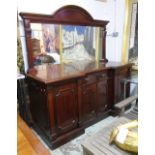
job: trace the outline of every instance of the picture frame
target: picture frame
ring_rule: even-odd
[[[128,62],[132,62],[136,64],[139,62],[137,62],[138,60],[138,0],[126,0],[126,9],[125,16],[124,29],[123,38],[122,55],[122,62],[124,63]]]

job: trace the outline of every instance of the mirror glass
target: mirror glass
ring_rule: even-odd
[[[90,61],[99,60],[99,54],[102,50],[101,43],[102,38],[101,37],[101,31],[99,27],[85,26],[68,25],[52,24],[35,23],[31,23],[31,38],[34,63],[34,65],[38,65],[44,63],[62,63],[62,62],[66,63],[75,61],[80,60],[85,60]]]

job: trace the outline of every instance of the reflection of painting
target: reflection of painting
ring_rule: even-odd
[[[34,59],[34,65],[36,65],[44,63],[52,63],[57,62],[55,63],[60,63],[60,54],[59,43],[59,33],[58,28],[59,30],[59,25],[49,24],[42,24],[32,23],[31,26],[32,34],[31,32],[32,47]]]
[[[67,61],[82,60],[95,60],[96,54],[96,32],[97,32],[95,27],[85,26],[81,26],[63,25],[62,28],[62,57],[63,61]]]
[[[58,25],[53,25],[49,24],[51,25],[47,24],[42,24],[43,32],[43,38],[45,50],[47,53],[56,52],[59,54],[59,36]]]
[[[79,60],[79,61],[72,62],[68,64],[65,65],[64,68],[65,73],[69,73],[68,74],[76,72],[75,73],[78,71],[81,72],[86,70],[89,69],[90,70],[95,68],[96,67],[96,63],[93,62],[95,61],[91,61],[87,60],[89,61],[85,60],[83,61]]]
[[[99,42],[97,38],[99,37],[99,28],[95,27],[85,26],[62,25],[50,24],[43,24],[31,23],[31,32],[32,47],[34,59],[34,65],[40,64],[43,63],[49,63],[53,62],[60,63],[60,58],[62,58],[61,60],[64,62],[80,60],[87,60],[91,61],[97,59],[98,57],[98,42]]]

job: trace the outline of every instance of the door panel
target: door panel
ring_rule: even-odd
[[[123,79],[129,77],[130,75],[130,69],[129,67],[127,68],[128,67],[116,70],[115,81],[115,103],[122,101],[124,98],[124,90],[123,83]],[[129,96],[129,91],[130,89],[128,85],[127,90],[127,96]]]
[[[86,85],[82,86],[82,95],[81,93],[82,97],[81,103],[82,111],[82,118],[83,122],[87,123],[88,122],[95,119],[96,117],[96,84],[94,83],[95,84]]]
[[[97,84],[97,98],[98,102],[97,100],[98,106],[97,105],[98,112],[97,110],[98,115],[100,115],[104,114],[104,113],[108,108],[108,85],[107,80],[101,80],[103,81],[99,81]]]
[[[60,134],[68,131],[76,127],[77,125],[77,102],[76,85],[74,84],[69,84],[56,89],[55,100],[55,110],[56,124],[57,132]]]

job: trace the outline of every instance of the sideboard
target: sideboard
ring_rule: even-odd
[[[30,98],[30,109],[34,128],[44,140],[51,148],[55,148],[83,133],[85,128],[109,115],[113,110],[114,104],[122,100],[123,95],[122,91],[124,86],[121,83],[122,79],[130,76],[130,72],[132,64],[126,64],[114,62],[108,62],[106,55],[106,25],[110,22],[105,20],[97,20],[93,18],[89,12],[81,7],[72,5],[68,5],[60,8],[54,13],[51,15],[28,13],[21,12],[20,15],[22,18],[24,27],[29,69],[26,75],[26,79],[28,83]],[[56,52],[60,55],[60,60],[62,60],[62,54],[65,49],[65,47],[62,41],[62,26],[73,26],[76,31],[75,36],[77,36],[77,26],[83,28],[94,29],[91,34],[96,32],[93,36],[86,32],[88,31],[83,31],[83,35],[82,40],[75,41],[73,45],[83,44],[84,49],[87,49],[87,53],[94,53],[94,61],[87,61],[90,60],[86,57],[84,57],[82,62],[80,58],[65,64],[63,60],[60,64],[44,64],[37,66],[35,62],[39,55],[49,52],[46,48],[42,48],[48,44],[41,44],[38,49],[38,44],[34,46],[33,39],[37,39],[37,43],[44,43],[45,32],[49,32],[50,28],[43,32],[43,27],[51,25],[58,28],[56,32],[60,32],[55,36],[60,36],[56,39],[61,40],[59,46],[53,46],[56,51],[50,51],[50,54]],[[75,50],[72,45],[68,49],[72,49],[71,55],[76,51],[80,53],[82,49]],[[35,23],[40,25],[35,28],[35,32],[32,30]],[[51,44],[55,43],[52,38]],[[34,37],[34,34],[40,34],[38,35]],[[83,37],[86,33],[87,37]],[[95,41],[88,42],[93,39]],[[78,40],[74,38],[73,41]],[[90,47],[86,46],[90,44]],[[81,38],[80,34],[79,38]]]
[[[31,68],[27,74],[26,78],[28,83],[29,88],[30,100],[30,108],[32,116],[34,128],[36,129],[45,141],[51,148],[55,148],[61,145],[79,135],[83,133],[85,128],[102,119],[108,115],[113,111],[113,107],[115,103],[121,100],[122,96],[122,91],[121,80],[124,78],[129,76],[132,64],[125,64],[113,62],[104,63],[94,62],[96,61],[87,63],[82,61],[80,62],[65,64],[47,64],[38,66]]]

